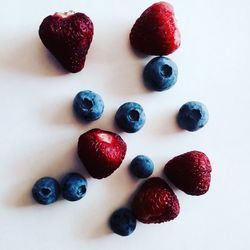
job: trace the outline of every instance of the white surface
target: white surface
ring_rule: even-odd
[[[250,204],[249,125],[250,121],[249,114],[250,105],[249,96],[250,34],[249,30],[250,16],[250,5],[248,0],[173,1],[182,35],[182,47],[170,57],[175,60],[179,68],[179,79],[177,85],[169,91],[158,93],[150,92],[144,88],[141,78],[142,67],[149,59],[144,60],[135,56],[128,46],[128,35],[133,23],[145,8],[155,1],[148,0],[138,1],[99,0],[73,1],[51,0],[36,1],[2,0],[0,51],[0,82],[1,86],[0,97],[1,130],[0,159],[0,250],[64,250],[97,249],[107,250],[114,249],[125,250],[129,249],[210,250],[250,250]],[[113,210],[125,204],[130,195],[139,183],[129,176],[127,166],[134,156],[142,153],[151,156],[156,166],[155,176],[159,175],[167,161],[176,155],[193,149],[202,150],[210,157],[213,166],[212,183],[209,193],[201,197],[191,197],[177,191],[181,207],[181,213],[175,221],[159,225],[144,225],[139,223],[134,234],[127,238],[123,238],[111,233],[106,224],[107,219]],[[85,173],[75,154],[78,135],[93,127],[114,130],[113,119],[116,109],[126,101],[136,101],[142,104],[146,111],[147,123],[138,134],[121,134],[128,145],[128,154],[121,168],[110,177],[101,181],[89,178],[89,189],[86,197],[77,203],[71,203],[62,200],[51,206],[46,207],[34,204],[30,197],[30,190],[35,180],[45,175],[59,177],[67,171],[76,170]],[[57,11],[72,10],[87,13],[93,20],[95,27],[94,40],[88,55],[85,69],[77,74],[66,74],[44,48],[37,34],[38,28],[44,17]],[[85,89],[90,89],[101,94],[105,102],[105,114],[100,120],[87,126],[79,123],[72,115],[71,106],[72,100],[77,92]],[[210,121],[205,128],[195,133],[183,132],[176,127],[174,118],[179,107],[188,100],[201,101],[207,105],[210,113]]]

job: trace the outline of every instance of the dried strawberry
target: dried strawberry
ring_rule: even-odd
[[[106,131],[99,129],[93,129],[83,134],[79,137],[78,146],[78,153],[79,157],[91,176],[98,179],[104,178],[112,174],[121,164],[125,156],[127,147],[126,148],[126,144],[120,136],[112,132]]]
[[[168,179],[177,187],[186,193],[192,195],[200,195],[204,194],[209,190],[211,178],[211,174],[212,168],[209,160],[207,156],[202,152],[196,151],[192,151],[178,156],[169,161],[166,165],[164,171]]]
[[[61,63],[64,68],[70,72],[74,73],[78,72],[82,70],[84,66],[87,53],[89,48],[92,41],[93,33],[93,24],[89,17],[82,13],[75,13],[71,11],[62,14],[58,13],[46,17],[41,24],[39,30],[39,35],[42,41],[45,46],[57,59]]]
[[[176,25],[174,10],[171,4],[164,2],[160,2],[154,4],[144,11],[140,17],[136,21],[132,29],[130,34],[130,38],[131,46],[136,50],[142,53],[150,55],[167,55],[172,53],[179,48],[181,42],[180,37],[180,33]]]
[[[168,221],[175,219],[178,215],[180,209],[178,200],[172,189],[168,185],[164,180],[158,177],[152,177],[145,181],[139,189],[134,198],[132,202],[132,210],[136,218],[140,221],[147,224],[152,223],[160,223]]]

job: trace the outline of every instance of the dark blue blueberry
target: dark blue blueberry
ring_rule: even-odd
[[[40,179],[34,184],[34,185],[32,189],[32,195],[35,200],[39,203],[45,205],[47,205],[53,203],[58,199],[60,192],[60,188],[58,183],[54,178],[48,177],[44,177]]]
[[[130,102],[126,103],[121,106],[120,107],[116,113],[115,118],[116,123],[120,129],[124,130],[125,132],[132,133],[136,132],[142,128],[144,126],[145,122],[145,114],[143,109],[141,105],[137,103],[133,102]]]
[[[98,119],[102,116],[104,109],[104,104],[102,98],[97,94],[89,90],[85,90],[87,91],[82,91],[77,94],[74,99],[73,104],[73,108],[76,115],[79,119],[86,121],[93,121]]]
[[[130,210],[126,208],[121,208],[117,210],[111,215],[109,223],[112,230],[115,233],[122,236],[127,236],[131,234],[135,230],[136,226],[136,220]]]
[[[178,73],[178,69],[176,64],[170,59],[166,57],[155,57],[145,66],[143,74],[145,85],[152,89],[157,91],[161,91],[169,89],[177,82]]]
[[[139,178],[146,178],[150,176],[152,174],[154,169],[154,165],[151,159],[146,156],[142,155],[137,155],[132,161],[130,165],[130,170],[133,175]]]
[[[86,179],[79,174],[75,173],[70,173],[66,175],[63,177],[61,184],[62,195],[64,199],[71,201],[75,201],[79,200],[83,197],[85,196],[87,189],[87,183]]]
[[[177,122],[178,124],[181,128],[192,132],[197,130],[205,126],[208,121],[209,117],[209,114],[207,109],[205,105],[199,102],[197,102],[192,101],[184,104],[180,109],[177,116]]]

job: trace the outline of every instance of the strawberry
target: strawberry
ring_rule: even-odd
[[[82,70],[84,66],[87,53],[89,48],[92,41],[93,33],[93,24],[89,17],[82,13],[75,13],[71,11],[64,13],[56,13],[52,15],[46,17],[41,24],[39,30],[39,35],[42,41],[45,46],[57,59],[61,63],[64,68],[70,72],[74,73],[78,72]]]
[[[79,137],[78,146],[78,154],[80,159],[84,165],[91,176],[95,178],[100,179],[104,178],[112,174],[121,164],[125,156],[127,147],[126,144],[119,135],[111,132],[98,129],[93,129],[83,134]]]
[[[136,218],[140,221],[147,224],[152,223],[160,223],[168,221],[175,219],[178,215],[180,210],[179,203],[177,198],[173,191],[164,180],[158,177],[152,177],[145,181],[139,189],[134,198],[132,202],[132,210]]]
[[[150,55],[167,55],[172,53],[179,48],[180,44],[180,33],[176,25],[174,10],[171,4],[164,2],[159,2],[154,4],[144,11],[140,17],[136,21],[132,29],[130,34],[130,38],[131,46],[136,50],[142,53]]]
[[[192,151],[178,156],[169,161],[166,165],[164,171],[168,179],[177,187],[186,193],[192,195],[203,195],[209,190],[211,178],[211,172],[212,170],[210,162],[208,158],[204,153],[197,151]]]

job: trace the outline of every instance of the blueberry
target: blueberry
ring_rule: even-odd
[[[154,165],[151,159],[146,156],[142,155],[137,155],[132,161],[130,165],[130,170],[133,175],[139,178],[146,178],[150,176],[152,174],[154,169]]]
[[[180,109],[177,116],[177,122],[179,126],[183,129],[193,132],[194,131],[196,131],[205,126],[208,121],[209,117],[209,114],[207,109],[205,105],[199,102],[190,101],[190,102],[185,103]]]
[[[143,109],[141,105],[137,103],[133,102],[128,102],[119,107],[119,108],[116,113],[115,118],[116,123],[120,129],[124,130],[125,132],[132,133],[136,132],[142,128],[144,126],[145,122],[145,114]]]
[[[74,99],[73,104],[73,108],[76,115],[79,119],[86,121],[93,121],[98,119],[102,116],[104,109],[104,104],[102,98],[97,94],[89,90],[85,90],[87,91],[82,91],[77,94]]]
[[[115,233],[122,236],[127,236],[131,234],[135,230],[136,226],[136,220],[130,210],[126,208],[121,208],[113,212],[113,214],[111,215],[109,223],[112,230]]]
[[[39,203],[45,205],[47,205],[53,203],[58,199],[60,192],[60,188],[58,183],[54,178],[48,177],[44,177],[40,179],[34,184],[34,185],[32,189],[32,195],[35,200]]]
[[[79,200],[83,197],[85,196],[87,189],[87,183],[86,179],[79,174],[75,173],[69,173],[63,177],[61,184],[62,195],[64,199],[71,201],[75,201]]]
[[[170,59],[166,57],[155,57],[145,66],[143,74],[145,85],[152,89],[157,91],[161,91],[169,89],[177,82],[178,73],[178,69],[176,64]]]

